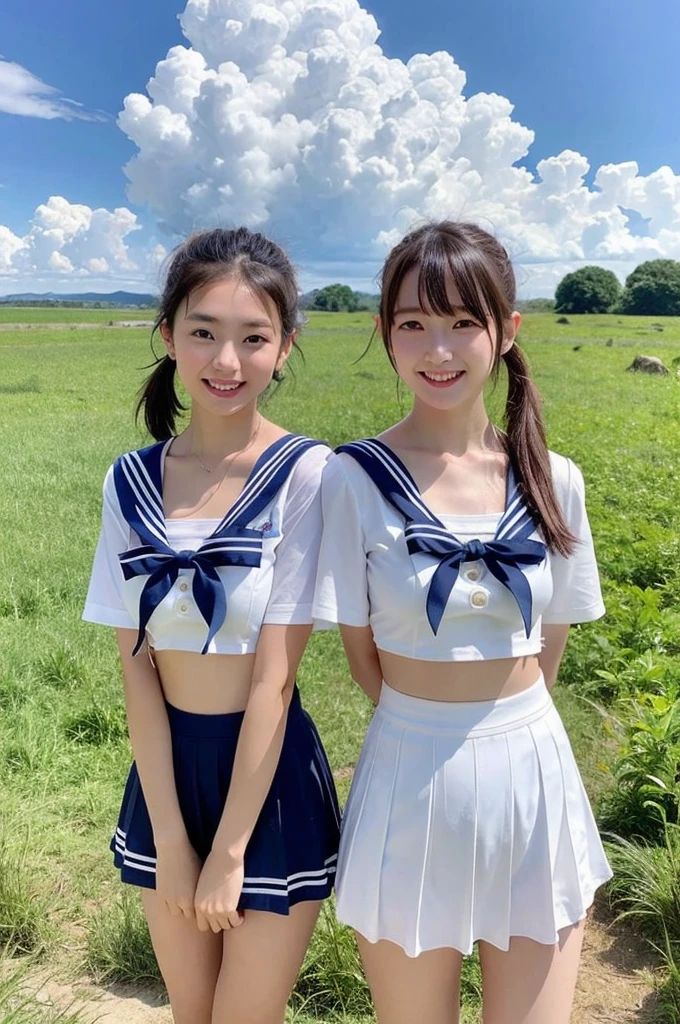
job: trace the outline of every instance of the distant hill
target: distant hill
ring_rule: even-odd
[[[24,293],[0,296],[0,304],[9,305],[28,305],[55,306],[67,304],[72,305],[86,305],[99,304],[103,307],[111,307],[118,306],[128,308],[139,306],[145,307],[157,305],[158,297],[151,294],[120,291],[109,293],[93,293],[95,292],[66,294],[46,293]]]

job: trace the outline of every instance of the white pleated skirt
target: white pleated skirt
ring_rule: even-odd
[[[522,693],[498,700],[465,703],[430,701],[405,695],[384,684],[356,770],[345,812],[337,874],[337,915],[371,942],[388,939],[402,947],[409,956],[448,946],[467,954],[479,939],[507,951],[512,936],[523,936],[548,945],[558,942],[558,931],[583,919],[598,887],[612,876],[565,729],[542,678]]]

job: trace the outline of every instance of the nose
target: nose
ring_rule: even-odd
[[[450,361],[453,353],[453,343],[450,332],[438,332],[432,336],[430,344],[428,348],[427,357],[432,364],[436,365],[440,365]]]
[[[224,341],[216,350],[213,359],[213,364],[215,369],[225,373],[238,370],[240,364],[235,344],[231,341]]]

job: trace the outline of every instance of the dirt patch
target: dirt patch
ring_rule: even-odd
[[[115,985],[108,988],[100,988],[85,980],[69,985],[45,977],[36,995],[37,1001],[44,1005],[71,1012],[78,1012],[83,1024],[151,1024],[172,1024],[172,1014],[163,994],[153,989]]]
[[[115,321],[111,320],[103,322],[86,322],[68,323],[64,322],[52,323],[33,322],[9,323],[0,323],[0,331],[80,330],[119,328],[152,328],[154,320],[127,320]]]
[[[655,975],[660,963],[648,942],[634,932],[628,924],[616,921],[602,901],[596,905],[587,926],[572,1020],[572,1024],[652,1024],[659,1020],[656,994]]]

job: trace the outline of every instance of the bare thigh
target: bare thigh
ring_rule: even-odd
[[[357,942],[375,1006],[379,1024],[413,1024],[420,1021],[430,1024],[459,1024],[460,981],[462,955],[455,949],[438,949],[426,952],[414,958],[408,956],[400,946],[387,940],[371,943],[357,932]]]
[[[296,980],[317,920],[321,904],[316,901],[296,904],[287,916],[260,911],[246,910],[243,925],[223,933],[223,957],[215,995],[212,1024],[282,1024],[289,997]]]
[[[512,937],[507,953],[482,941],[479,946],[483,985],[483,1024],[567,1024],[570,1020],[579,964],[585,921],[560,931],[557,945],[541,944],[526,938]]]
[[[156,957],[168,992],[175,1024],[210,1024],[216,988],[222,957],[222,940],[220,935],[200,932],[194,919],[171,915],[165,903],[154,890],[142,889],[143,899],[146,916]]]

